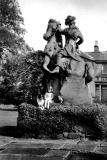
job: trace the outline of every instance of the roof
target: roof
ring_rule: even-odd
[[[84,52],[80,52],[80,56],[83,58],[87,59],[91,61],[95,61],[94,57],[89,54],[88,54]]]
[[[103,52],[98,51],[100,52],[84,52],[87,54],[91,56],[96,60],[94,61],[107,61],[107,51],[101,51]]]

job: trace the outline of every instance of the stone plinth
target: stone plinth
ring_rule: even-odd
[[[79,104],[92,103],[92,101],[89,91],[88,87],[86,86],[83,78],[75,76],[71,76],[67,78],[63,85],[61,89],[61,94],[66,104],[67,102],[70,103]]]

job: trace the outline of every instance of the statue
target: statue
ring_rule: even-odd
[[[48,91],[51,86],[53,90],[53,96],[52,101],[75,103],[78,101],[79,105],[81,103],[91,103],[92,99],[91,95],[92,91],[90,91],[89,83],[93,81],[95,77],[95,73],[93,63],[93,59],[88,56],[80,51],[79,50],[79,45],[83,43],[83,38],[82,34],[79,29],[75,24],[75,20],[76,18],[72,16],[68,16],[65,20],[65,25],[66,25],[70,26],[62,31],[60,22],[53,19],[48,20],[48,26],[46,32],[43,37],[47,42],[47,43],[44,50],[45,58],[43,66],[45,74],[45,82],[44,82],[46,86],[45,95]],[[63,49],[62,35],[65,35],[65,45]]]
[[[72,57],[76,60],[80,60],[78,58],[78,54],[77,50],[79,47],[79,45],[83,43],[83,38],[82,34],[79,29],[80,28],[76,27],[75,23],[75,19],[77,19],[73,16],[67,16],[67,18],[65,20],[65,25],[68,25],[69,27],[65,29],[60,31],[61,33],[61,34],[65,35],[65,41],[66,39],[65,43],[65,47],[64,47],[68,55]]]

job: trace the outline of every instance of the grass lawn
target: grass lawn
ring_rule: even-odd
[[[16,111],[6,111],[0,110],[0,136],[14,137],[18,137],[17,126],[17,120],[18,112]]]
[[[16,126],[17,124],[17,120],[18,112],[16,111],[4,111],[0,110],[0,127],[7,126]]]

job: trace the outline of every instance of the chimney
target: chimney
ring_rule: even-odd
[[[94,50],[94,52],[99,52],[99,50],[98,41],[95,41]]]

